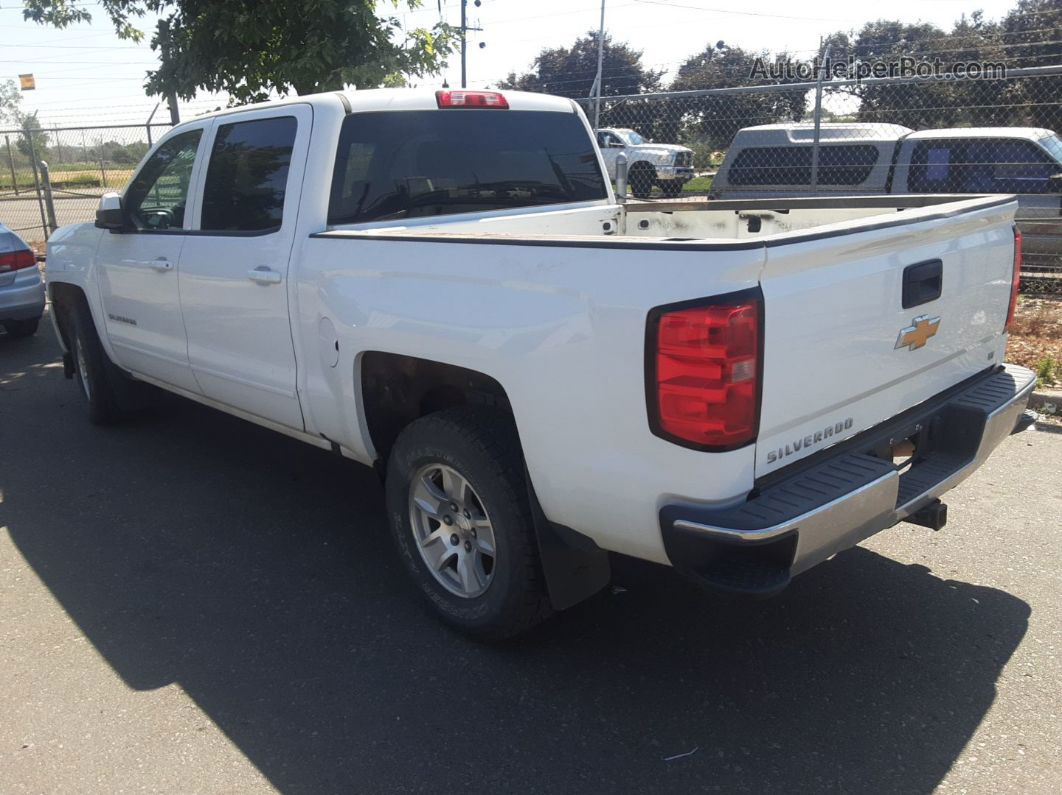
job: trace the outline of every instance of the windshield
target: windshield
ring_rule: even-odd
[[[593,144],[579,117],[573,113],[460,109],[456,110],[375,112],[352,114],[343,121],[332,185],[328,222],[332,225],[606,199],[607,193]]]
[[[1062,165],[1062,139],[1057,134],[1041,140],[1040,142],[1058,163]]]
[[[633,130],[627,129],[621,129],[616,131],[618,135],[624,139],[628,145],[637,146],[648,142],[639,134]]]

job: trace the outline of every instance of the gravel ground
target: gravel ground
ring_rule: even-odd
[[[406,584],[385,534],[380,490],[371,472],[290,440],[175,398],[163,398],[152,413],[117,429],[98,429],[85,422],[74,385],[63,380],[57,347],[47,326],[31,340],[0,339],[0,785],[3,792],[295,792],[444,790],[669,791],[1057,792],[1062,776],[1062,586],[1062,430],[1056,425],[1011,436],[983,469],[949,496],[951,523],[940,533],[902,524],[804,575],[776,599],[744,602],[708,594],[657,567],[618,561],[615,587],[564,614],[516,644],[498,649],[471,644],[435,623]]]

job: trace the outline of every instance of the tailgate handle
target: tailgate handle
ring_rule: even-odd
[[[940,297],[942,292],[942,260],[936,259],[910,265],[903,270],[902,297],[902,307],[906,309],[928,303]]]

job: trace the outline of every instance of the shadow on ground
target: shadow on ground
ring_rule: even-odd
[[[799,579],[785,595],[763,602],[732,601],[704,593],[658,568],[622,562],[616,576],[626,591],[603,593],[507,649],[476,646],[442,628],[424,612],[405,580],[386,538],[380,490],[371,472],[296,442],[177,399],[164,397],[153,414],[114,430],[94,429],[82,419],[74,386],[62,380],[54,342],[39,337],[17,348],[0,339],[1,519],[23,555],[111,666],[135,689],[152,689],[177,681],[273,784],[286,792],[388,789],[653,789],[930,791],[948,770],[993,701],[997,676],[1025,633],[1030,608],[1005,592],[937,578],[924,567],[903,565],[864,549],[855,549]]]

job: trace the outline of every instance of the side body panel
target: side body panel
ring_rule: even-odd
[[[203,395],[291,428],[302,429],[303,423],[296,387],[296,363],[289,318],[289,259],[299,215],[299,204],[313,116],[309,105],[288,105],[281,108],[228,115],[219,119],[208,138],[211,145],[223,125],[291,117],[298,123],[288,169],[281,227],[266,233],[201,232],[202,200],[198,204],[193,223],[194,234],[187,239],[181,256],[180,299],[188,335],[188,358]],[[204,166],[204,175],[199,184],[202,192],[209,166]]]
[[[589,534],[603,547],[665,563],[656,513],[661,502],[676,494],[689,498],[739,499],[753,484],[753,446],[714,456],[679,447],[649,433],[644,374],[646,318],[651,306],[756,286],[764,256],[762,246],[725,246],[695,251],[553,245],[512,245],[327,237],[308,239],[297,254],[300,351],[304,351],[302,392],[308,424],[368,462],[376,457],[360,413],[360,355],[369,350],[417,356],[481,371],[502,383],[512,405],[531,477],[547,517]],[[340,347],[335,367],[315,340],[322,324],[335,329]]]
[[[195,207],[195,187],[201,176],[201,168],[209,120],[177,128],[163,139],[160,144],[192,130],[203,130],[191,176],[183,228],[161,231],[104,232],[96,252],[95,275],[99,285],[102,312],[101,336],[107,336],[114,351],[114,361],[121,367],[157,378],[184,389],[196,390],[197,386],[188,363],[186,332],[182,317],[178,284],[179,262]]]

